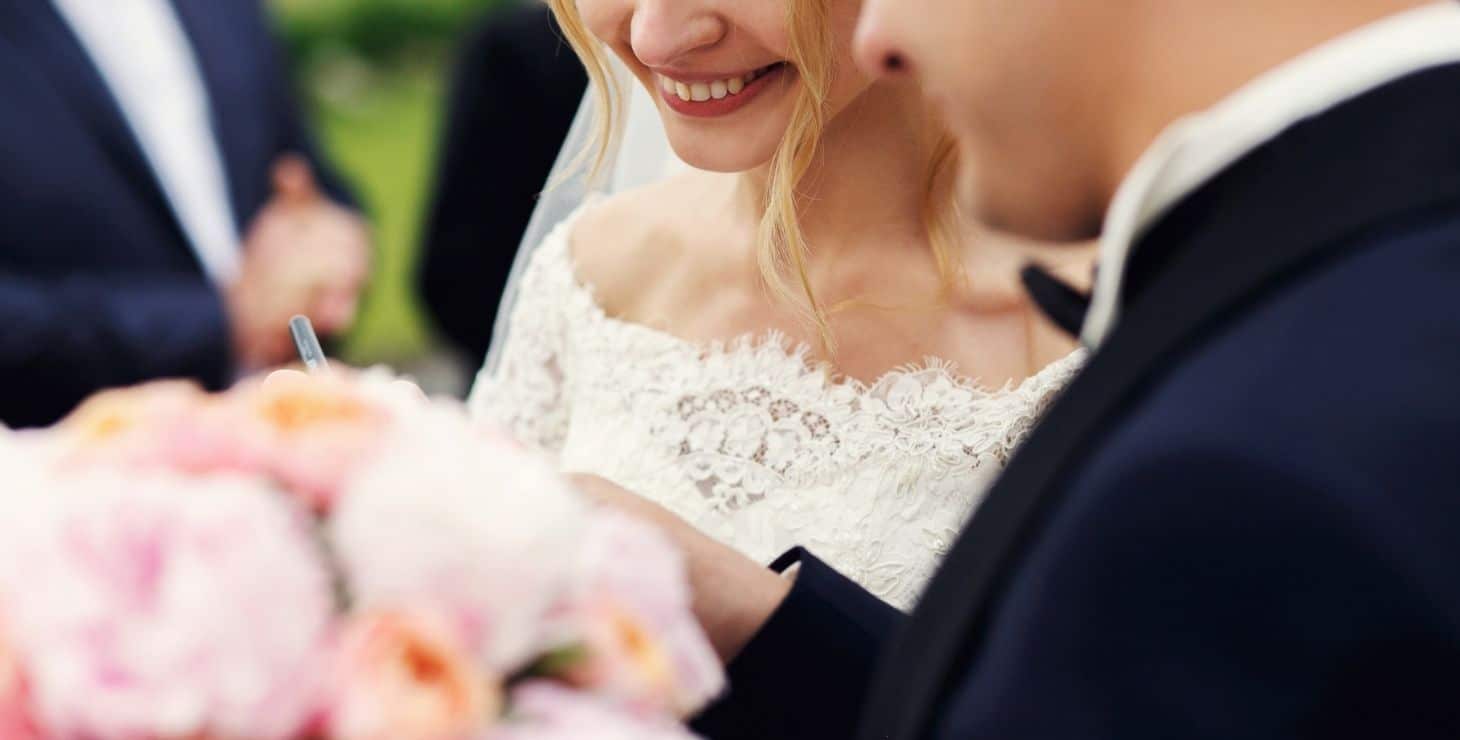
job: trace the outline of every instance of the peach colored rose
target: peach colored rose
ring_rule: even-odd
[[[354,617],[345,629],[340,648],[338,681],[329,719],[330,736],[339,740],[455,740],[469,738],[491,727],[501,710],[501,685],[477,667],[445,621],[418,613],[377,612]]]
[[[621,700],[657,707],[668,707],[675,690],[675,670],[666,645],[651,628],[627,609],[607,600],[582,608],[577,615],[580,645],[583,655],[565,671],[563,677],[575,685],[594,690]]]
[[[293,371],[277,371],[261,381],[248,381],[227,394],[227,412],[213,421],[219,437],[231,440],[233,461],[222,466],[250,469],[270,475],[316,511],[327,511],[349,478],[363,466],[383,442],[392,418],[388,405],[369,395],[352,374],[307,375]]]
[[[583,659],[567,668],[562,677],[581,687],[631,705],[682,716],[693,715],[724,688],[723,668],[691,611],[691,597],[682,557],[657,529],[618,512],[597,512],[578,546],[577,563],[567,597],[552,626],[562,644],[580,647]]]
[[[159,381],[129,388],[103,391],[87,399],[55,427],[52,436],[60,462],[67,465],[108,464],[144,465],[164,462],[169,449],[192,438],[197,412],[212,400],[198,385],[181,381]]]

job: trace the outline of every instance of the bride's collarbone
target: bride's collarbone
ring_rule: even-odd
[[[960,373],[995,386],[1031,375],[1075,349],[1073,341],[1044,324],[1019,287],[1017,277],[972,273],[946,294],[932,259],[913,250],[848,249],[837,255],[842,262],[812,266],[813,284],[823,305],[838,309],[829,312],[836,352],[830,353],[818,329],[806,320],[803,308],[774,296],[762,277],[755,257],[753,224],[733,225],[713,208],[697,212],[689,206],[715,199],[703,180],[682,178],[629,191],[597,203],[578,217],[569,240],[572,267],[606,316],[617,321],[638,324],[697,346],[724,345],[739,341],[765,342],[774,336],[813,363],[827,363],[840,375],[865,381],[931,358],[953,365]]]
[[[696,297],[753,266],[736,259],[735,239],[753,240],[753,228],[747,227],[741,235],[726,222],[712,222],[705,214],[716,210],[691,207],[709,196],[702,182],[682,176],[618,194],[595,204],[578,216],[568,240],[571,259],[578,281],[592,289],[605,313],[627,319],[646,313],[646,308],[678,293]]]
[[[704,352],[714,348],[743,347],[786,354],[810,368],[825,371],[831,376],[870,385],[894,371],[910,367],[938,366],[965,380],[990,390],[1021,381],[1074,350],[1074,343],[1045,335],[1023,314],[1014,311],[1003,317],[969,316],[950,305],[897,309],[852,306],[830,314],[832,347],[828,347],[818,329],[789,305],[773,300],[761,289],[733,290],[724,285],[678,301],[641,302],[636,313],[614,317],[616,321],[643,326],[673,338],[689,351]]]

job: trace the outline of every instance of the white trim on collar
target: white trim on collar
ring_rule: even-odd
[[[1130,251],[1136,239],[1166,211],[1249,152],[1272,139],[1292,125],[1382,85],[1420,70],[1460,61],[1460,3],[1448,0],[1396,14],[1330,41],[1262,75],[1210,109],[1179,120],[1164,132],[1137,162],[1119,188],[1109,208],[1100,245],[1100,268],[1081,338],[1087,346],[1096,347],[1107,337],[1119,317],[1119,300]]]

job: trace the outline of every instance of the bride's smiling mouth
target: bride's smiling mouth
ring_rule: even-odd
[[[670,108],[684,115],[695,117],[716,117],[730,114],[746,106],[770,85],[793,71],[787,62],[778,62],[749,72],[717,78],[697,75],[654,73],[661,96]]]

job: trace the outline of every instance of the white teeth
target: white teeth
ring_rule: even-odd
[[[667,94],[675,95],[683,101],[704,102],[714,99],[718,100],[741,93],[752,82],[764,74],[764,70],[758,70],[742,76],[707,82],[684,83],[662,75],[658,75],[661,88]]]

